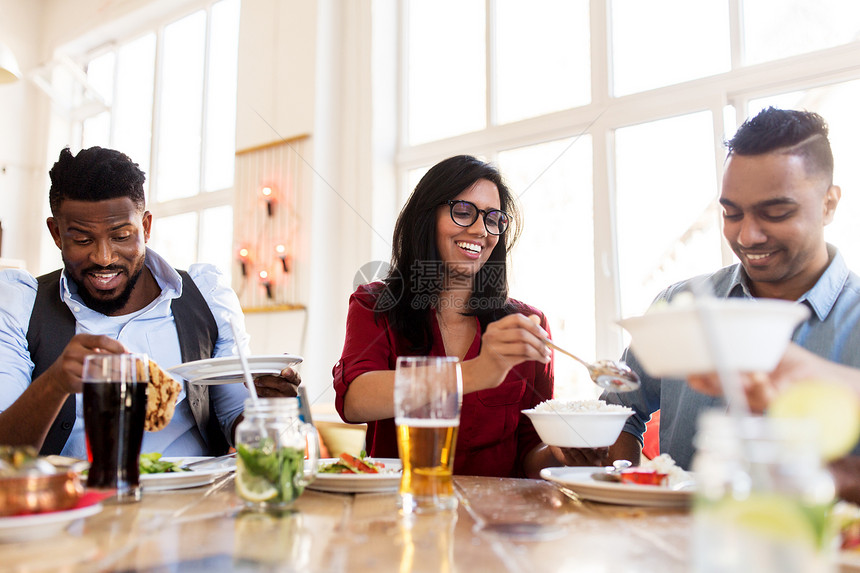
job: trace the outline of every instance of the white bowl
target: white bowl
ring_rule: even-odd
[[[653,309],[644,315],[618,321],[632,335],[631,348],[647,373],[654,378],[682,378],[692,374],[716,372],[716,354],[726,368],[741,372],[770,372],[777,365],[789,342],[795,327],[809,315],[808,307],[798,303],[774,299],[707,298]],[[712,326],[713,341],[707,334],[702,319],[707,319]]]
[[[633,412],[557,412],[553,411],[541,412],[530,409],[521,411],[529,416],[539,436],[544,443],[552,446],[576,448],[590,448],[607,447],[614,444],[624,426],[625,421]]]

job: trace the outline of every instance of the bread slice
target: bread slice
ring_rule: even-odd
[[[148,364],[149,381],[147,391],[147,401],[144,430],[152,432],[159,431],[168,425],[174,413],[176,401],[181,391],[181,385],[159,367],[154,361],[150,360]],[[142,369],[142,364],[138,363],[138,368]]]

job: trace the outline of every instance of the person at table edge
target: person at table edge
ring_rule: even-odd
[[[62,255],[63,269],[36,278],[22,270],[0,270],[0,443],[36,446],[44,454],[61,454],[86,460],[81,394],[83,358],[90,353],[144,352],[163,368],[198,359],[232,355],[235,343],[247,350],[249,341],[238,299],[214,265],[194,264],[185,272],[176,270],[146,245],[152,230],[152,214],[145,210],[144,174],[129,157],[116,150],[93,147],[73,155],[66,147],[51,170],[49,231]],[[142,451],[184,456],[215,455],[226,452],[249,391],[241,384],[210,386],[183,383],[173,418],[167,428],[145,434]],[[299,375],[288,367],[280,375],[257,379],[260,395],[296,395]],[[235,321],[241,339],[235,341],[229,320]]]
[[[718,297],[771,298],[793,301],[809,306],[811,316],[796,328],[792,341],[829,361],[860,368],[860,278],[848,268],[838,249],[824,241],[824,227],[832,221],[841,195],[841,188],[833,184],[833,157],[826,124],[817,113],[769,108],[746,120],[729,143],[720,198],[723,209],[723,234],[740,262],[713,273],[669,286],[654,300],[670,302],[678,293],[689,291],[691,282],[697,280],[704,289]],[[629,347],[623,357],[642,379],[642,388],[629,394],[603,395],[606,401],[631,406],[635,411],[608,455],[609,459],[639,460],[645,425],[652,413],[660,409],[660,452],[669,453],[680,466],[689,469],[694,452],[693,440],[698,414],[706,408],[726,408],[723,397],[701,394],[682,381],[653,379],[644,370]]]
[[[791,342],[776,367],[770,373],[738,373],[750,411],[755,414],[764,414],[773,400],[795,383],[812,380],[819,381],[828,381],[842,385],[856,394],[860,403],[860,369],[830,361]],[[837,489],[837,495],[842,499],[860,504],[860,456],[855,453],[829,462],[828,468],[833,476]],[[723,396],[722,385],[716,373],[689,375],[686,382],[697,391],[712,396]]]

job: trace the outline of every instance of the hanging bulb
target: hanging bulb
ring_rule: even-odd
[[[268,300],[273,298],[272,284],[268,277],[268,271],[262,270],[259,274],[260,279],[261,283],[265,287]]]
[[[286,247],[282,244],[278,244],[275,248],[276,253],[282,264],[282,268],[284,273],[289,273],[289,268],[288,264],[287,259]]]
[[[260,191],[263,198],[266,203],[267,213],[270,218],[273,214],[274,190],[269,186],[263,186]]]
[[[239,249],[238,253],[239,261],[241,266],[241,270],[243,277],[247,277],[247,265],[248,259],[250,254],[248,249],[243,247]]]

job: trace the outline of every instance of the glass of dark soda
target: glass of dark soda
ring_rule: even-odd
[[[143,438],[149,376],[148,357],[144,354],[93,354],[85,357],[83,368],[83,404],[86,439],[90,462],[87,480],[88,488],[103,490],[116,490],[115,501],[121,503],[140,501],[141,494],[139,470],[139,458]]]

